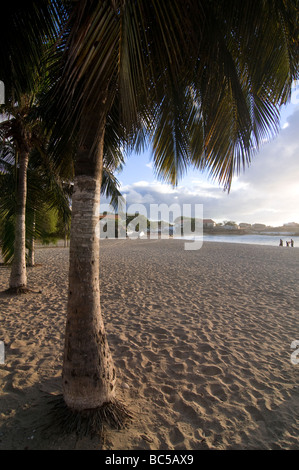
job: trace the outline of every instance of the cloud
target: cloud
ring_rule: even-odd
[[[299,138],[298,134],[299,124],[299,109],[288,118],[287,123],[289,125],[283,128],[277,138],[265,145],[255,157],[251,165],[244,174],[239,177],[238,183],[246,184],[246,200],[252,208],[252,212],[262,214],[263,210],[268,219],[274,216],[269,215],[273,213],[278,220],[287,222],[295,217],[299,222],[298,201],[298,195],[299,167],[298,161],[299,149]],[[236,193],[240,196],[240,203],[245,203],[245,197],[237,189]]]
[[[299,165],[298,161],[299,151],[299,111],[298,106],[294,113],[289,116],[279,135],[269,143],[263,145],[259,152],[254,156],[250,167],[238,176],[234,177],[231,190],[229,194],[216,184],[206,179],[203,175],[194,172],[190,174],[176,187],[156,180],[150,181],[141,180],[129,185],[121,186],[121,191],[126,197],[127,205],[135,203],[144,204],[149,208],[149,204],[165,204],[170,205],[174,203],[185,204],[203,204],[204,217],[213,219],[217,221],[230,220],[253,223],[260,222],[272,225],[278,225],[291,221],[299,221],[298,201],[299,193]]]
[[[279,225],[289,222],[299,222],[299,132],[299,106],[293,106],[294,112],[288,116],[278,136],[270,142],[262,146],[260,150],[253,158],[251,165],[239,175],[234,177],[230,193],[224,192],[222,188],[216,183],[207,179],[201,172],[189,171],[185,178],[175,187],[155,179],[153,174],[152,180],[145,180],[145,173],[133,183],[121,185],[120,191],[126,197],[127,205],[136,204],[144,204],[149,215],[150,211],[150,204],[181,204],[192,204],[203,204],[203,218],[211,218],[218,222],[226,220],[232,220],[237,222],[264,223],[271,225]]]

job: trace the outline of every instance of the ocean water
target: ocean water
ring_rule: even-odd
[[[299,247],[299,236],[293,236],[285,234],[277,235],[256,235],[252,234],[244,235],[233,235],[229,234],[225,235],[213,235],[203,234],[203,242],[214,242],[237,243],[254,244],[258,245],[279,246],[280,239],[284,240],[283,241],[283,246],[286,247],[286,241],[290,241],[292,237],[294,243],[294,247]],[[189,237],[183,237],[186,239],[192,240],[195,238]]]

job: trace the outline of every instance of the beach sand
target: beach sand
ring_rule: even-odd
[[[49,397],[60,393],[68,278],[68,248],[39,248],[36,254],[37,267],[28,269],[28,283],[38,292],[15,297],[1,293],[0,298],[0,339],[5,345],[5,364],[0,365],[0,449],[85,449],[126,450],[143,449],[162,450],[241,449],[299,449],[299,353],[290,344],[299,338],[299,249],[224,243],[205,243],[200,250],[186,251],[182,240],[102,240],[101,245],[101,293],[102,309],[109,342],[117,370],[118,380],[118,396],[135,417],[124,431],[107,430],[101,440],[84,438],[78,440],[74,435],[63,437],[57,433],[45,432],[41,426],[48,422]],[[0,266],[0,292],[8,288],[9,267]]]

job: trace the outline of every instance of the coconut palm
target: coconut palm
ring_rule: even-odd
[[[25,224],[26,214],[27,184],[27,172],[30,152],[38,145],[40,147],[42,140],[42,130],[40,121],[31,119],[30,114],[34,106],[35,95],[33,93],[20,95],[17,103],[10,102],[5,104],[6,119],[1,122],[1,132],[2,140],[14,149],[17,170],[16,197],[15,238],[14,256],[11,268],[11,272],[9,284],[12,291],[27,291],[26,253],[26,222]]]
[[[31,151],[28,167],[27,179],[26,218],[25,217],[26,235],[26,247],[28,250],[28,255],[26,256],[27,266],[34,266],[34,241],[37,238],[45,241],[48,236],[45,224],[51,213],[55,212],[66,224],[70,218],[71,211],[70,210],[71,182],[64,177],[63,179],[40,154],[36,149]],[[18,169],[16,164],[15,151],[12,147],[8,154],[7,147],[3,142],[0,146],[0,216],[3,221],[0,236],[3,259],[6,263],[10,263],[14,259],[15,237],[15,222],[17,207],[17,181]]]
[[[45,229],[45,223],[48,219],[48,215],[54,211],[56,215],[55,219],[59,222],[63,231],[70,226],[71,216],[71,208],[73,167],[72,160],[68,158],[68,168],[64,160],[64,173],[62,174],[54,167],[48,155],[42,155],[36,148],[31,151],[28,167],[27,176],[26,221],[26,247],[28,251],[26,266],[34,266],[34,253],[35,239],[38,238],[44,242],[48,239],[50,234]],[[0,227],[0,242],[4,262],[9,263],[13,260],[15,241],[15,221],[17,205],[16,194],[18,169],[16,164],[15,151],[10,142],[1,142],[0,147],[0,219],[2,223]],[[122,196],[119,189],[119,183],[115,176],[113,171],[121,171],[121,165],[115,155],[111,158],[106,153],[101,191],[106,198],[111,198],[111,204],[117,209],[118,198]]]
[[[62,24],[65,8],[62,2],[54,0],[32,0],[24,2],[19,2],[15,0],[11,0],[5,7],[5,11],[1,11],[3,19],[0,34],[0,79],[5,83],[5,93],[6,97],[12,97],[17,101],[22,94],[30,92],[36,80],[36,67],[40,67],[41,56],[45,47],[45,43],[54,41]]]
[[[207,171],[228,189],[234,174],[247,166],[261,142],[278,131],[280,106],[290,98],[292,81],[298,77],[298,1],[286,1],[192,0],[185,2],[177,0],[141,0],[133,1],[111,0],[72,2],[67,23],[59,49],[62,54],[52,101],[56,105],[55,119],[57,126],[56,148],[63,144],[64,136],[77,135],[79,139],[76,153],[70,252],[69,290],[63,373],[63,396],[67,407],[74,411],[105,409],[103,414],[108,417],[107,405],[114,420],[118,422],[116,399],[116,373],[108,344],[100,309],[99,274],[99,242],[96,235],[102,176],[105,133],[111,124],[120,145],[126,148],[138,147],[148,139],[153,149],[153,160],[158,175],[174,184],[190,165]]]
[[[46,45],[56,40],[64,13],[63,2],[43,0],[39,1],[33,0],[22,4],[13,0],[5,7],[4,19],[0,33],[0,79],[5,83],[5,111],[11,114],[14,119],[8,119],[6,129],[2,126],[6,139],[13,138],[16,151],[19,182],[17,186],[18,196],[15,232],[15,241],[14,258],[11,271],[10,282],[10,290],[19,292],[26,291],[27,280],[25,254],[25,219],[27,188],[27,172],[29,155],[36,140],[37,135],[40,131],[40,124],[38,120],[32,121],[30,117],[31,109],[39,83],[38,76],[41,70],[41,59],[44,55]]]
[[[0,152],[3,157],[2,162],[8,164],[13,161],[17,181],[11,186],[12,192],[9,197],[16,192],[14,210],[10,207],[8,213],[15,217],[7,217],[4,226],[4,235],[5,259],[10,259],[13,252],[13,257],[9,287],[9,291],[19,293],[28,291],[27,284],[26,257],[26,228],[30,238],[29,256],[31,260],[28,264],[33,265],[34,230],[38,230],[38,225],[35,220],[40,211],[35,208],[36,204],[41,209],[41,204],[46,195],[54,202],[47,206],[49,210],[54,206],[62,209],[61,216],[64,221],[64,226],[68,228],[70,216],[65,191],[73,174],[73,163],[72,159],[74,143],[70,141],[63,149],[63,158],[56,166],[47,148],[51,131],[45,120],[44,111],[40,103],[47,83],[47,71],[51,64],[51,59],[49,53],[51,46],[47,44],[39,50],[43,57],[38,67],[34,67],[35,74],[32,80],[31,89],[27,93],[12,93],[8,96],[5,104],[1,106],[2,116],[0,127],[1,146]],[[114,206],[120,195],[118,188],[119,183],[113,174],[117,167],[120,170],[123,158],[116,146],[114,132],[108,132],[105,144],[105,168],[103,172],[102,193],[111,196]],[[30,204],[26,204],[28,187],[27,176],[29,157],[33,159],[30,170],[31,183],[30,188]],[[13,220],[15,225],[14,236],[10,236]],[[9,171],[3,183],[14,174]],[[8,201],[5,193],[2,197],[5,206]],[[18,100],[13,99],[18,94]],[[14,239],[14,247],[11,246]]]

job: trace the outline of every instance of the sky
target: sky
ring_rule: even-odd
[[[132,154],[127,160],[123,171],[116,175],[120,185],[120,190],[126,199],[127,209],[132,204],[143,204],[150,219],[149,204],[189,204],[193,206],[197,204],[203,204],[203,217],[212,219],[217,223],[230,220],[239,223],[261,223],[272,226],[278,226],[291,222],[299,223],[299,87],[293,90],[291,102],[281,109],[280,132],[275,138],[263,145],[259,151],[253,158],[250,166],[238,176],[233,178],[231,189],[229,193],[225,192],[218,182],[214,182],[199,171],[190,170],[179,182],[176,188],[157,179],[152,168],[151,155],[150,150],[138,155]]]

